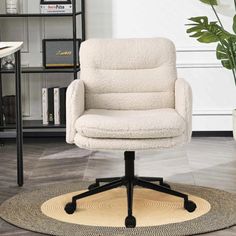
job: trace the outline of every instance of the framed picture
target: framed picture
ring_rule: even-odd
[[[40,3],[41,4],[48,4],[46,5],[53,4],[72,4],[71,1],[72,0],[41,0]]]
[[[73,52],[73,39],[44,39],[43,42],[43,66],[46,68],[70,68],[74,67]],[[77,39],[76,47],[77,55],[78,55],[77,62],[77,66],[79,66],[79,51],[80,47],[81,39]]]

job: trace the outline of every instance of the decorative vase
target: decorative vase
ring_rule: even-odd
[[[234,110],[233,111],[232,117],[233,119],[233,136],[236,141],[236,109]]]
[[[19,4],[18,0],[6,0],[6,13],[9,14],[17,14],[18,12],[18,4]]]
[[[1,65],[3,69],[5,69],[9,70],[14,69],[15,65],[15,63],[14,56],[12,55],[11,55],[4,57],[2,60],[2,65]]]

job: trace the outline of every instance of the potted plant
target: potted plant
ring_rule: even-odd
[[[186,25],[189,26],[187,33],[192,37],[197,39],[201,43],[217,43],[216,51],[216,55],[217,59],[221,61],[223,67],[227,69],[232,71],[233,77],[236,85],[236,14],[233,18],[233,28],[232,26],[233,32],[231,33],[225,29],[215,8],[218,4],[218,0],[198,0],[203,3],[208,4],[212,9],[216,17],[216,21],[209,21],[208,17],[206,16],[193,17],[189,19],[191,23]],[[236,141],[236,110],[233,110],[233,130],[234,138]],[[236,12],[236,0],[232,0],[235,7]]]

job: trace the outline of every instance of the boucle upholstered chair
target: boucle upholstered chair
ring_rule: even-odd
[[[152,39],[93,39],[82,43],[80,52],[81,72],[81,78],[72,82],[67,91],[67,123],[66,138],[68,143],[75,144],[82,148],[93,150],[119,150],[124,151],[125,163],[125,176],[101,179],[96,179],[95,184],[90,185],[88,191],[74,197],[65,207],[65,211],[69,214],[73,214],[76,210],[76,202],[80,199],[125,185],[127,189],[128,207],[128,215],[125,221],[126,227],[136,227],[136,220],[132,213],[133,189],[135,185],[183,198],[183,208],[192,213],[196,207],[195,203],[189,200],[187,195],[173,190],[162,178],[144,177],[138,177],[134,175],[135,150],[142,150],[168,148],[188,142],[191,137],[192,100],[190,87],[184,79],[177,79],[175,46],[168,39],[160,38]],[[108,183],[103,185],[100,183]]]

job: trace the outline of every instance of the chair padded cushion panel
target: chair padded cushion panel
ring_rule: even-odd
[[[90,138],[103,138],[126,139],[140,139],[163,138],[168,138],[180,136],[185,132],[185,127],[186,125],[184,119],[177,113],[175,109],[167,108],[163,109],[143,110],[116,110],[94,109],[90,109],[85,111],[83,115],[78,118],[75,124],[76,131],[82,136]]]
[[[177,78],[175,46],[171,41],[163,38],[151,38],[149,39],[91,39],[82,43],[80,51],[81,73],[80,79],[84,81],[85,87],[85,109],[101,109],[124,110],[136,110],[166,108],[175,108],[175,97],[174,93],[175,87],[175,82]]]

